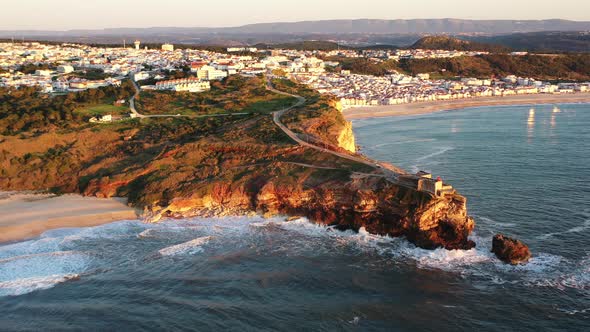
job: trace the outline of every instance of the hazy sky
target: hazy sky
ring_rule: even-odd
[[[378,18],[383,19],[442,18],[491,19],[537,19],[558,18],[576,20],[590,20],[590,0],[494,0],[490,1],[474,0],[216,0],[1,0],[0,9],[0,29],[5,30],[28,29],[57,29],[131,27],[177,26],[188,27],[204,27],[235,26],[252,23],[328,19]]]

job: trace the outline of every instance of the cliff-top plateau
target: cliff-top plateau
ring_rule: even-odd
[[[117,100],[130,98],[136,93],[133,84],[127,80],[118,88],[101,88],[82,93],[51,97],[44,96],[31,88],[0,90],[0,191],[34,190],[102,197],[128,197],[130,205],[143,210],[146,218],[153,221],[163,218],[257,214],[266,215],[306,216],[313,222],[354,230],[364,227],[372,234],[403,236],[421,248],[469,249],[475,245],[468,237],[475,225],[467,213],[466,199],[452,190],[441,195],[421,187],[421,179],[357,154],[351,124],[345,121],[334,100],[290,81],[272,79],[273,89],[268,89],[266,79],[235,76],[212,84],[211,91],[198,94],[150,91],[139,94],[134,103],[142,117],[117,119],[108,123],[89,123],[88,118],[102,108],[112,111],[125,109],[109,107]]]

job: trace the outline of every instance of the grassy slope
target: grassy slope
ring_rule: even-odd
[[[231,185],[248,184],[272,177],[280,177],[286,186],[304,181],[308,186],[339,178],[347,178],[352,171],[371,171],[364,166],[313,150],[299,147],[274,124],[269,114],[253,114],[220,118],[201,118],[137,119],[105,125],[87,125],[73,129],[54,130],[29,136],[25,140],[15,136],[0,137],[0,190],[47,189],[59,192],[82,192],[90,195],[107,196],[128,196],[133,204],[141,206],[201,192],[210,192],[215,184],[224,183]],[[318,102],[323,99],[318,95],[299,86],[292,86],[295,92],[307,95],[309,102],[305,109],[307,121],[312,115],[338,121],[339,112]],[[342,168],[342,171],[334,172],[292,164],[299,163]],[[256,79],[246,81],[244,86],[257,85],[261,82]],[[262,113],[267,113],[275,109],[264,108]],[[291,125],[296,126],[296,119],[292,119]],[[239,92],[223,91],[227,94]]]
[[[356,74],[361,74],[382,76],[395,71],[402,73],[414,75],[420,73],[430,73],[436,78],[452,78],[457,76],[487,78],[494,76],[499,77],[512,74],[525,77],[530,77],[543,80],[564,80],[585,81],[590,80],[590,54],[565,54],[543,55],[513,56],[505,54],[492,54],[472,57],[467,56],[444,59],[415,59],[398,61],[390,60],[379,62],[367,59],[357,58],[330,58],[341,63],[335,70],[346,69]]]
[[[105,115],[109,114],[114,115],[123,115],[129,113],[129,107],[125,106],[117,106],[110,104],[99,104],[95,105],[91,105],[80,108],[73,111],[83,117],[90,117],[98,115]]]
[[[233,76],[223,82],[213,82],[211,91],[200,93],[179,93],[163,91],[143,91],[137,103],[138,112],[145,114],[167,114],[200,115],[239,112],[252,112],[263,113],[273,111],[291,105],[296,101],[292,98],[266,91],[264,79],[256,78],[247,79],[239,76]]]

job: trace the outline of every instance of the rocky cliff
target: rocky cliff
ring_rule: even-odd
[[[438,199],[426,193],[396,185],[380,177],[354,176],[342,181],[334,180],[311,187],[305,180],[294,184],[279,178],[273,178],[246,186],[223,182],[212,184],[207,192],[184,197],[179,197],[147,208],[146,215],[149,221],[156,222],[164,217],[179,218],[195,216],[217,216],[250,214],[254,212],[268,216],[283,215],[304,216],[317,223],[336,226],[340,229],[350,229],[357,230],[364,226],[370,233],[396,237],[404,236],[419,247],[430,249],[441,247],[448,249],[470,249],[476,245],[467,238],[474,227],[474,222],[467,214],[465,199],[457,194]]]
[[[353,153],[356,152],[356,144],[351,121],[346,123],[343,127],[338,136],[337,141],[339,147]]]

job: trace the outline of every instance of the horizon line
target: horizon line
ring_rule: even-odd
[[[509,18],[487,19],[478,19],[460,18],[446,17],[444,18],[423,18],[401,19],[366,18],[345,19],[327,19],[284,21],[262,22],[230,26],[134,26],[105,27],[87,28],[67,28],[59,29],[31,28],[9,29],[0,29],[0,32],[40,31],[47,32],[66,32],[80,30],[102,30],[125,29],[148,29],[169,28],[192,29],[225,29],[238,28],[256,25],[283,24],[289,24],[313,22],[332,21],[362,21],[366,20],[379,21],[405,21],[428,20],[450,20],[473,21],[524,21],[528,22],[541,21],[565,21],[579,23],[590,23],[590,19],[586,20],[578,20],[559,18],[527,19],[513,19]]]

